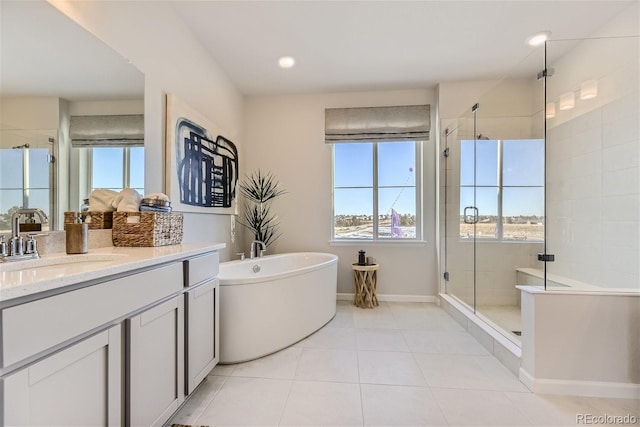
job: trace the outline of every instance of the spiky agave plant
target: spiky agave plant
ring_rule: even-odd
[[[256,240],[262,241],[267,247],[277,239],[282,234],[278,232],[279,227],[279,223],[275,214],[271,213],[271,201],[275,198],[287,192],[281,187],[270,171],[264,174],[259,169],[249,175],[245,175],[245,179],[239,184],[241,194],[246,198],[245,211],[245,222],[240,223],[253,232]]]

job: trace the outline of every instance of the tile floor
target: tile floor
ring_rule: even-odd
[[[440,425],[463,426],[575,426],[577,414],[635,416],[640,425],[640,400],[608,399],[533,394],[444,311],[433,304],[383,302],[375,309],[360,309],[340,300],[335,318],[319,331],[289,348],[257,360],[239,364],[217,366],[169,423],[215,426],[423,426]]]

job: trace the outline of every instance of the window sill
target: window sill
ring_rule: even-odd
[[[379,246],[377,245],[386,246],[426,246],[429,242],[422,240],[409,240],[405,241],[399,240],[364,240],[366,239],[359,240],[353,239],[355,240],[330,240],[329,243],[330,246]]]
[[[508,239],[486,238],[480,238],[475,240],[476,243],[497,243],[518,244],[522,244],[526,243],[533,244],[540,244],[545,242],[542,240],[526,240]],[[471,238],[466,238],[462,239],[458,239],[460,243],[473,243],[475,239]]]

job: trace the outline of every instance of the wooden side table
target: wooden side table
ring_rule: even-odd
[[[379,265],[377,264],[366,265],[352,264],[352,269],[354,273],[355,289],[354,304],[359,307],[364,308],[372,308],[379,305],[376,294],[377,272]]]

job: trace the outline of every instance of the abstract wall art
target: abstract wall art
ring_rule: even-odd
[[[239,167],[238,152],[236,145],[224,136],[218,128],[200,114],[173,95],[167,95],[166,178],[166,188],[175,211],[187,212],[236,214],[236,191]]]

